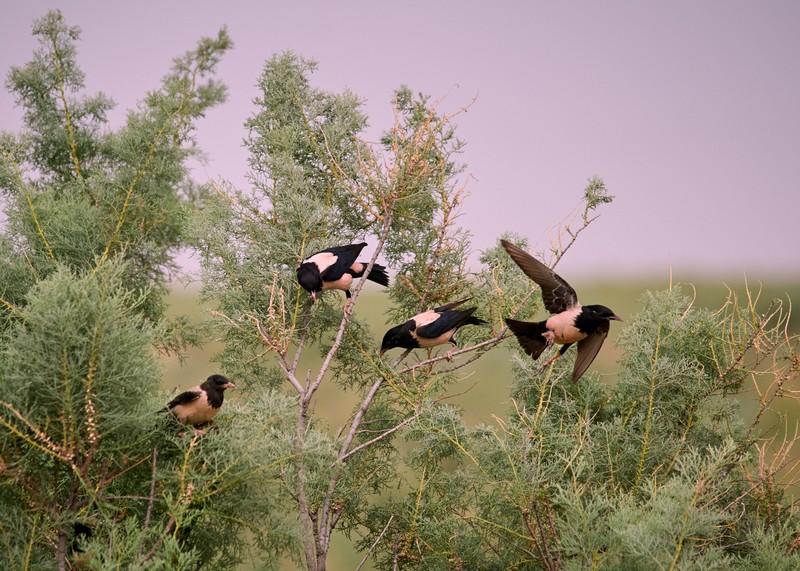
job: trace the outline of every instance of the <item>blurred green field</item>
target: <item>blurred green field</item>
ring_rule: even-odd
[[[509,388],[512,383],[512,350],[516,342],[510,339],[464,370],[462,378],[450,387],[451,403],[461,407],[465,422],[470,426],[482,423],[494,424],[493,415],[505,416],[510,409]],[[641,311],[643,293],[669,288],[669,281],[665,279],[627,279],[622,283],[605,280],[581,279],[572,284],[580,294],[583,304],[600,303],[608,306],[625,319],[629,319]],[[188,388],[218,369],[211,359],[221,346],[217,340],[209,339],[201,349],[189,350],[182,363],[176,357],[164,358],[164,389]],[[723,305],[728,295],[728,286],[742,298],[745,294],[744,279],[730,281],[682,278],[680,282],[685,295],[695,299],[694,306],[717,309]],[[318,394],[316,411],[328,424],[333,434],[348,419],[357,403],[357,396],[330,383],[323,383]],[[366,321],[378,341],[391,324],[386,323],[385,310],[388,306],[388,297],[369,283],[355,307],[355,314]],[[209,310],[201,305],[196,290],[175,286],[168,300],[170,314],[187,316],[197,324],[209,317]],[[613,323],[609,338],[590,370],[599,372],[606,383],[614,384],[621,351],[616,345],[616,340],[624,324]],[[758,306],[765,309],[773,298],[782,298],[788,308],[787,299],[800,300],[800,278],[763,284]],[[330,554],[329,567],[333,569],[352,569],[361,559],[345,536],[336,535]],[[779,406],[790,415],[790,427],[800,419],[796,402],[787,400]],[[743,410],[745,417],[752,416],[756,407],[756,394],[752,392],[744,395]],[[800,331],[800,316],[794,316],[789,327],[795,332]],[[310,359],[307,366],[313,369],[319,365]],[[750,289],[757,291],[760,284],[749,283]],[[225,398],[238,398],[234,392]],[[292,564],[286,564],[285,569],[293,569]]]
[[[508,339],[501,346],[484,356],[471,367],[465,368],[462,380],[452,387],[452,393],[464,393],[453,397],[452,401],[463,408],[465,421],[470,425],[492,422],[492,414],[503,414],[509,405],[508,388],[512,381],[511,364],[513,341]],[[642,307],[642,297],[645,292],[665,289],[670,286],[668,280],[627,280],[622,284],[609,281],[593,281],[586,279],[575,285],[584,303],[601,303],[610,307],[626,320],[639,313]],[[199,349],[189,350],[182,364],[176,357],[164,358],[165,388],[189,388],[216,370],[211,359],[221,346],[216,340],[210,339]],[[680,282],[685,295],[695,299],[694,306],[716,309],[722,306],[728,295],[726,284],[741,296],[745,295],[745,281],[717,281],[684,279]],[[389,299],[369,283],[355,309],[356,315],[366,321],[378,340],[392,324],[387,324],[385,314]],[[356,398],[329,384],[323,384],[320,395],[320,413],[334,426],[338,426],[348,418]],[[196,324],[209,317],[208,309],[199,304],[197,290],[175,286],[168,300],[171,315],[186,315]],[[609,384],[616,380],[617,362],[622,352],[616,345],[616,339],[624,324],[614,323],[607,341],[590,370],[598,371]],[[764,309],[775,298],[800,300],[800,279],[764,284],[758,305]],[[794,315],[790,323],[790,330],[800,331],[800,315]],[[751,291],[759,285],[750,283]]]

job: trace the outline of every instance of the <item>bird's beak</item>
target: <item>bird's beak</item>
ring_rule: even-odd
[[[379,352],[379,356],[383,356],[384,352],[385,354],[386,349],[381,349]]]
[[[229,382],[224,385],[223,384],[223,388],[236,388],[236,386],[234,383],[230,382]]]
[[[624,320],[620,317],[616,315],[615,315],[610,319],[623,322]]]

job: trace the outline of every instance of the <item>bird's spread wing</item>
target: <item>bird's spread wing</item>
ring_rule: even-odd
[[[184,405],[195,401],[201,396],[201,390],[198,386],[193,388],[179,394],[168,403],[167,407],[171,409],[178,405]]]
[[[521,249],[507,241],[501,239],[501,243],[511,257],[528,277],[540,286],[545,308],[552,314],[560,313],[576,306],[578,302],[577,294],[573,288],[562,278],[545,265]]]
[[[471,308],[461,311],[445,311],[440,313],[437,319],[426,324],[418,327],[415,332],[418,337],[434,339],[451,330],[456,329],[467,323],[469,318],[476,308]]]
[[[324,253],[331,253],[335,258],[334,262],[326,268],[322,268],[321,276],[324,281],[336,281],[355,263],[361,251],[367,244],[363,243],[334,247],[327,250]]]
[[[603,344],[610,330],[610,325],[608,321],[603,321],[594,333],[591,334],[577,343],[577,355],[572,376],[572,381],[575,382],[579,379],[592,363]]]

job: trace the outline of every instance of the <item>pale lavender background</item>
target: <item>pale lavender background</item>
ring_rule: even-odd
[[[219,69],[230,90],[229,101],[199,124],[198,138],[210,161],[195,170],[198,178],[227,178],[239,187],[247,185],[243,121],[254,111],[255,83],[268,56],[289,49],[320,63],[312,82],[323,89],[340,90],[346,86],[366,100],[373,138],[391,123],[391,91],[402,83],[442,100],[441,110],[452,112],[478,98],[467,113],[458,117],[459,134],[468,144],[464,157],[472,177],[462,222],[473,231],[475,249],[485,249],[506,229],[522,233],[541,249],[547,246],[547,231],[572,211],[589,176],[600,175],[616,199],[561,263],[562,275],[654,272],[664,278],[671,267],[677,277],[702,271],[764,280],[777,275],[800,275],[800,194],[800,2],[477,2],[473,1],[332,2],[148,1],[4,2],[0,24],[0,74],[28,61],[36,44],[30,34],[32,20],[59,6],[70,24],[82,27],[79,58],[91,93],[101,89],[119,103],[111,122],[119,126],[127,110],[167,72],[172,58],[191,48],[199,37],[214,34],[225,23],[236,45]],[[0,129],[18,129],[20,113],[5,90],[0,96]]]

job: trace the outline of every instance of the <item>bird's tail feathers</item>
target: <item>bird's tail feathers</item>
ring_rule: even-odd
[[[478,325],[484,325],[488,323],[488,322],[483,319],[480,318],[470,314],[466,322],[467,324]],[[469,308],[469,310],[473,311],[477,308]]]
[[[459,327],[465,325],[483,325],[488,323],[484,320],[472,314],[478,309],[475,307],[469,307],[471,308],[466,308],[457,312],[461,315],[460,323]],[[459,301],[454,303],[461,303],[466,300]]]
[[[519,342],[523,350],[534,359],[537,359],[547,347],[547,342],[543,335],[547,330],[546,322],[525,322],[506,318],[506,323]]]
[[[439,307],[435,308],[434,311],[439,313],[451,310],[468,301],[473,298],[471,296],[466,298],[456,301],[448,303]],[[473,312],[477,308],[471,308]]]
[[[389,277],[385,266],[376,263],[373,266],[367,278],[369,280],[384,286],[388,287],[389,283]],[[366,268],[367,263],[363,262],[362,262]]]

